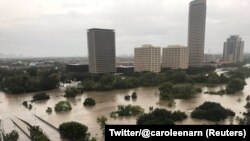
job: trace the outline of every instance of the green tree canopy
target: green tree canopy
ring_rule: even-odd
[[[105,131],[105,125],[108,119],[104,116],[99,117],[97,118],[97,122],[100,126],[100,130],[101,129],[104,135]]]
[[[58,102],[55,106],[54,110],[57,112],[61,112],[70,111],[72,108],[70,103],[66,101],[62,101]]]
[[[117,111],[111,113],[113,114],[117,114],[117,115],[122,117],[123,116],[134,116],[142,114],[144,111],[144,109],[139,106],[127,105],[118,105],[117,108],[118,108]]]
[[[76,95],[81,93],[80,89],[79,89],[75,87],[67,87],[65,91],[65,95],[64,96],[68,98],[72,98],[76,97]]]
[[[86,98],[83,104],[85,106],[94,106],[96,103],[94,99],[92,98]]]
[[[45,134],[42,129],[38,126],[33,126],[29,128],[28,128],[30,132],[30,136],[32,141],[50,141],[50,140]]]
[[[86,125],[80,124],[82,123],[71,121],[73,122],[69,122],[63,123],[59,126],[59,131],[62,136],[67,138],[73,141],[89,141],[90,134],[88,132],[88,127]]]
[[[11,132],[4,135],[4,141],[17,141],[19,139],[19,135],[17,131],[15,130],[11,131]]]
[[[193,118],[204,119],[212,121],[218,121],[223,120],[230,116],[235,116],[235,113],[229,109],[226,109],[219,104],[220,103],[210,102],[204,102],[203,104],[196,108],[195,109],[191,114],[192,119]]]
[[[243,80],[238,78],[234,78],[230,80],[229,81],[226,87],[226,91],[228,94],[232,94],[239,91],[243,90],[245,85],[246,85],[246,84],[245,80]]]
[[[50,99],[50,96],[48,95],[44,92],[38,92],[40,93],[36,93],[32,98],[33,98],[32,101],[34,102],[35,101],[42,100],[46,100]]]
[[[144,114],[140,115],[138,119],[137,120],[137,124],[140,125],[146,124],[153,125],[162,125],[160,124],[167,125],[173,125],[176,121],[180,121],[188,117],[187,116],[184,112],[182,112],[178,111],[173,113],[172,112],[165,109],[161,109],[157,108],[155,110],[149,113]]]

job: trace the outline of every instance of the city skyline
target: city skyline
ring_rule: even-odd
[[[57,56],[87,56],[87,40],[86,33],[87,29],[95,27],[102,28],[109,28],[114,29],[117,34],[116,48],[117,52],[117,56],[126,55],[133,55],[133,51],[134,47],[144,44],[151,44],[162,47],[173,44],[178,44],[187,45],[188,17],[189,0],[165,1],[156,1],[151,0],[121,1],[108,0],[104,2],[96,0],[90,2],[77,0],[73,2],[65,1],[32,1],[26,0],[21,2],[17,0],[15,3],[8,1],[0,1],[0,30],[1,36],[0,40],[1,44],[0,51],[1,54],[12,54],[37,57]],[[246,32],[250,21],[247,16],[250,11],[250,3],[246,0],[222,0],[218,1],[214,0],[208,0],[207,5],[208,9],[207,14],[207,19],[205,53],[211,53],[222,54],[223,50],[223,41],[230,35],[240,35],[245,40],[245,53],[250,52],[248,45],[250,41],[250,33]]]

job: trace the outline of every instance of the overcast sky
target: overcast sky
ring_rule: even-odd
[[[87,56],[87,41],[86,32],[88,28],[106,28],[115,29],[116,35],[116,55],[132,55],[134,47],[140,46],[143,44],[152,44],[156,46],[166,47],[168,45],[176,44],[187,45],[188,13],[188,9],[190,0],[0,0],[0,53],[39,57],[44,56]],[[250,40],[250,0],[207,0],[207,14],[206,31],[205,52],[216,53],[222,53],[223,47],[223,43],[229,35],[236,34],[241,36],[245,42],[245,52],[250,52],[249,44]]]

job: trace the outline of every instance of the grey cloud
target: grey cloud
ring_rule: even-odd
[[[178,44],[187,45],[188,9],[190,0],[176,0],[174,1],[166,0],[107,0],[103,1],[99,0],[86,1],[78,0],[69,2],[64,0],[63,2],[57,1],[61,8],[61,11],[55,11],[52,13],[45,12],[36,16],[13,18],[8,18],[6,12],[1,19],[5,21],[0,22],[0,43],[1,41],[0,53],[8,53],[22,54],[30,56],[87,56],[87,48],[86,29],[94,27],[115,29],[116,33],[116,50],[118,55],[125,54],[133,54],[133,48],[146,43],[150,43],[155,45],[164,47],[170,44]],[[246,43],[245,48],[245,52],[250,52],[248,45],[250,41],[250,34],[248,31],[250,23],[249,17],[250,7],[248,1],[236,0],[208,0],[207,22],[206,33],[206,40],[205,51],[213,53],[222,53],[223,43],[230,34],[240,34]],[[241,1],[245,1],[235,7],[234,4]],[[223,6],[222,2],[230,4]]]

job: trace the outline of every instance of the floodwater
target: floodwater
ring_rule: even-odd
[[[25,141],[29,139],[12,123],[11,118],[28,133],[27,126],[16,118],[20,118],[28,122],[33,125],[39,125],[49,137],[53,141],[61,141],[60,137],[57,131],[48,126],[33,116],[32,113],[37,115],[53,125],[57,127],[63,122],[72,121],[77,121],[88,126],[91,135],[98,138],[98,140],[103,140],[100,128],[96,121],[97,117],[104,116],[108,117],[108,124],[136,124],[136,117],[111,119],[109,116],[110,112],[116,110],[117,105],[125,105],[130,104],[135,105],[139,105],[145,109],[145,112],[148,112],[150,106],[164,108],[172,111],[176,110],[185,111],[189,116],[193,109],[206,101],[212,101],[220,103],[223,107],[229,108],[236,112],[236,116],[242,116],[242,113],[247,110],[243,107],[246,103],[246,98],[250,93],[250,78],[246,79],[247,84],[244,90],[234,95],[225,95],[221,96],[217,95],[202,94],[206,91],[211,90],[220,90],[226,86],[218,86],[214,88],[202,87],[203,92],[191,99],[187,100],[175,100],[176,103],[174,107],[168,107],[163,105],[159,105],[159,93],[157,87],[139,88],[124,90],[116,90],[104,92],[87,92],[80,95],[73,99],[67,99],[63,97],[65,86],[55,90],[46,92],[52,97],[47,101],[33,103],[33,109],[29,110],[23,107],[21,102],[31,100],[34,93],[31,93],[19,95],[8,95],[0,92],[0,118],[2,119],[5,132],[9,132],[14,129],[15,129],[19,132],[21,141]],[[45,112],[48,107],[54,107],[55,104],[62,100],[68,100],[72,105],[72,110],[69,112],[59,114],[54,112],[50,115]],[[189,118],[176,124],[214,124],[216,123],[205,120],[199,120]],[[96,101],[96,105],[93,107],[83,107],[83,101],[88,97],[93,97]],[[138,98],[134,101],[125,101],[124,96],[133,92],[134,90],[137,94]],[[219,124],[229,124],[231,120],[227,119],[227,120],[219,122]]]

